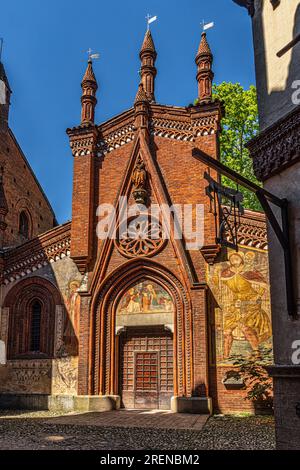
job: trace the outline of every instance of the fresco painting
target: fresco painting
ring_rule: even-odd
[[[80,305],[80,297],[78,293],[78,290],[80,286],[80,282],[77,280],[70,280],[68,287],[64,293],[64,298],[66,310],[65,322],[64,327],[63,337],[64,341],[64,345],[67,353],[71,355],[78,355],[78,341],[77,337],[79,329]]]
[[[272,335],[270,313],[269,283],[268,276],[267,253],[259,250],[247,250],[241,249],[237,252],[229,251],[227,261],[216,264],[211,269],[208,280],[215,301],[216,359],[217,363],[232,363],[234,356],[240,354],[247,356],[253,353],[260,354],[260,350],[264,347],[268,348],[272,346],[271,339]]]
[[[173,312],[174,306],[171,297],[165,289],[164,289],[158,284],[151,281],[145,280],[129,288],[122,297],[117,310],[117,315],[125,315],[147,313],[145,314],[154,313],[168,313]]]

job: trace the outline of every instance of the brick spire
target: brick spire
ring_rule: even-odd
[[[94,73],[92,65],[92,59],[89,59],[86,71],[83,78],[81,85],[83,92],[81,98],[82,107],[81,116],[81,123],[94,123],[95,109],[96,103],[97,105],[96,93],[98,86]]]
[[[142,82],[140,82],[139,85],[137,93],[135,99],[134,104],[140,103],[141,102],[148,101],[148,100],[147,96],[144,90],[144,87]]]
[[[148,29],[145,34],[144,40],[140,51],[141,67],[141,78],[146,95],[149,102],[155,102],[155,97],[154,93],[155,85],[155,78],[157,71],[155,67],[155,62],[157,55],[151,33],[149,29]]]
[[[4,234],[7,227],[7,225],[5,221],[5,218],[8,212],[8,206],[7,201],[4,190],[3,183],[3,169],[1,169],[0,172],[0,248],[3,248],[4,238]]]
[[[214,75],[212,71],[213,55],[207,40],[205,31],[204,33],[203,31],[195,61],[197,65],[197,73],[196,78],[198,82],[198,95],[199,103],[207,103],[211,102],[212,98],[212,82]]]
[[[142,128],[147,130],[148,132],[149,116],[149,103],[142,81],[141,81],[138,88],[134,103],[135,115],[135,124],[136,128]]]

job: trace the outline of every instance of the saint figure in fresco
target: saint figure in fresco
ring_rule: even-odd
[[[153,285],[149,283],[149,284],[142,288],[141,292],[142,312],[146,313],[157,309],[158,303],[157,294],[155,289]]]
[[[244,258],[241,253],[232,253],[229,257],[229,266],[221,272],[220,278],[222,283],[226,285],[232,294],[232,300],[225,310],[223,323],[224,329],[224,354],[225,358],[229,358],[234,337],[242,338],[243,337],[248,341],[253,351],[258,352],[259,344],[265,341],[271,337],[271,323],[268,315],[262,308],[262,299],[267,288],[267,283],[263,276],[257,271],[244,271],[245,265]],[[255,282],[256,286],[252,286]]]
[[[147,284],[146,288],[147,290],[150,301],[151,308],[155,309],[156,306],[157,308],[158,303],[158,299],[156,291],[153,285],[154,284]]]
[[[144,281],[139,283],[127,291],[122,298],[118,309],[118,313],[128,314],[143,313],[149,313],[172,312],[174,308],[172,300],[167,292],[160,286],[151,282]]]
[[[131,288],[128,293],[127,299],[126,312],[129,313],[139,313],[141,309],[140,308],[140,301],[139,296],[135,289],[133,288]]]
[[[142,308],[142,312],[146,313],[151,311],[151,296],[149,293],[146,289],[143,289],[141,293]]]
[[[67,311],[65,321],[63,337],[66,351],[68,353],[71,355],[78,355],[78,341],[77,337],[79,329],[80,302],[80,297],[78,293],[78,290],[80,286],[80,281],[74,280],[69,283],[68,295],[65,299],[65,302]]]

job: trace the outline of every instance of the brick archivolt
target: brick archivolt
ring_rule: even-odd
[[[190,313],[190,300],[183,286],[176,276],[159,264],[145,260],[139,260],[126,264],[122,271],[117,270],[98,288],[98,292],[91,307],[93,314],[93,355],[90,359],[93,373],[89,376],[92,380],[91,388],[93,393],[108,394],[115,393],[112,389],[112,369],[115,361],[112,355],[112,331],[114,331],[114,316],[117,299],[132,285],[144,279],[152,280],[162,285],[170,294],[174,302],[176,315],[175,314],[176,331],[175,338],[177,350],[177,389],[179,396],[186,394],[190,396],[192,392],[192,330]],[[100,362],[100,357],[104,358],[104,363]],[[181,347],[185,343],[185,350]]]

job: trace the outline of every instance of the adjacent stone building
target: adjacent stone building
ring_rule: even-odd
[[[57,224],[54,213],[49,203],[17,141],[13,133],[8,124],[11,91],[7,77],[2,63],[0,63],[0,172],[1,183],[0,196],[2,205],[1,210],[2,219],[5,215],[5,223],[0,226],[0,248],[13,246],[19,244],[44,232],[52,228]]]
[[[290,251],[292,262],[292,274],[291,279],[287,278],[288,274],[285,268],[282,246],[271,227],[268,228],[272,316],[274,343],[274,358],[275,366],[271,368],[275,386],[275,407],[277,448],[282,449],[300,449],[300,367],[299,363],[300,333],[299,309],[300,305],[300,191],[299,187],[300,173],[300,90],[300,7],[299,0],[255,0],[249,1],[235,0],[247,7],[252,19],[261,133],[249,145],[256,175],[263,183],[265,188],[277,196],[286,199],[288,204]],[[289,309],[286,300],[286,280],[293,289],[293,306]],[[275,211],[278,222],[282,223],[279,213]]]
[[[212,99],[213,57],[204,32],[196,56],[198,91],[198,105],[183,107],[161,105],[155,101],[156,51],[151,33],[147,30],[140,52],[141,77],[133,107],[99,125],[93,120],[98,86],[90,59],[82,81],[82,111],[80,124],[67,130],[74,160],[72,221],[54,228],[41,226],[41,234],[15,246],[2,246],[2,299],[0,337],[6,346],[7,362],[0,369],[0,406],[82,409],[141,408],[156,408],[198,412],[252,410],[254,405],[244,400],[246,392],[242,383],[232,385],[228,378],[234,354],[249,354],[271,344],[268,268],[265,220],[263,214],[248,211],[242,216],[239,234],[239,252],[222,248],[216,243],[216,225],[217,211],[213,211],[206,193],[205,166],[191,156],[195,147],[215,159],[219,159],[219,134],[221,129],[222,105]],[[203,237],[195,248],[185,232],[183,238],[178,235],[175,215],[167,209],[177,204],[193,206],[192,221],[196,222],[196,206],[201,204],[202,224],[195,232]],[[124,210],[125,200],[140,211],[140,216]],[[163,209],[151,218],[144,211],[152,206]],[[2,218],[4,224],[10,208],[3,205]],[[168,237],[163,236],[168,218],[170,222]],[[110,207],[116,209],[112,217],[106,214]],[[5,200],[5,186],[0,200]],[[130,225],[124,233],[124,222]]]

